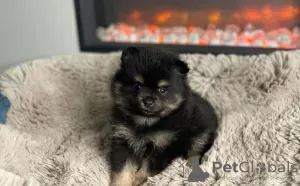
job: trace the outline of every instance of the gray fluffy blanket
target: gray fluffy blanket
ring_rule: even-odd
[[[120,53],[111,53],[107,54],[84,54],[76,56],[60,56],[28,62],[10,69],[0,76],[0,88],[2,92],[11,101],[11,107],[7,115],[7,121],[5,125],[0,125],[0,186],[39,185],[74,186],[107,186],[109,182],[109,168],[105,158],[109,148],[109,129],[111,100],[109,93],[109,82],[112,74],[118,66]],[[212,103],[218,114],[221,126],[218,132],[219,136],[200,167],[210,175],[205,182],[189,182],[187,179],[191,170],[182,159],[176,160],[169,168],[160,174],[148,179],[146,186],[155,185],[159,186],[168,185],[274,185],[296,185],[300,183],[300,127],[300,51],[276,52],[269,55],[250,56],[222,55],[217,56],[207,55],[186,54],[181,56],[191,68],[189,79],[192,88]],[[260,163],[266,167],[255,166]]]

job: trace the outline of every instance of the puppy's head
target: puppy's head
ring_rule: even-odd
[[[180,107],[181,103],[185,100],[186,94],[189,89],[186,80],[186,76],[189,70],[188,66],[175,55],[159,50],[144,48],[129,47],[123,51],[121,58],[121,64],[120,69],[116,74],[112,86],[112,92],[115,99],[115,102],[119,109],[129,115],[147,120],[147,119],[164,117]]]

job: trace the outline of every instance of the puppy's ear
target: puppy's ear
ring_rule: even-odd
[[[184,75],[188,73],[190,69],[189,68],[186,63],[178,59],[178,60],[175,61],[175,65],[176,69],[180,74],[184,74]]]
[[[128,60],[128,58],[129,58],[133,55],[139,52],[139,50],[135,47],[129,47],[125,49],[124,49],[121,56],[121,61],[124,62]]]

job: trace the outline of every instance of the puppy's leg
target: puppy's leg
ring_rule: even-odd
[[[199,163],[201,163],[206,152],[210,149],[213,144],[214,132],[210,131],[205,131],[207,132],[201,133],[194,138],[191,145],[191,148],[188,153],[188,157],[186,165],[190,167],[192,166],[192,161],[191,161],[195,156],[198,157],[199,161]]]
[[[132,157],[132,152],[130,148],[128,147],[126,143],[119,141],[118,141],[113,142],[111,157],[111,181],[110,186],[133,186],[133,183],[135,179],[135,173],[138,167],[136,163]]]
[[[152,175],[150,174],[149,170],[148,161],[146,160],[144,160],[141,165],[140,170],[139,168],[135,175],[135,180],[133,185],[136,186],[142,185],[145,181],[146,182],[148,177]]]
[[[149,167],[148,172],[149,176],[154,176],[160,173],[166,169],[172,162],[177,156],[178,155],[171,154],[166,150],[167,151],[160,152],[150,157],[148,162],[149,164],[148,169]]]
[[[133,186],[133,183],[135,179],[134,173],[135,173],[137,167],[136,164],[135,164],[129,160],[125,162],[125,164],[120,171],[112,171],[111,179],[111,183],[110,186]]]

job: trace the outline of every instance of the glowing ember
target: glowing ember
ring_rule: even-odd
[[[100,40],[104,42],[115,42],[138,43],[172,44],[193,45],[213,45],[236,46],[248,46],[270,48],[300,48],[300,27],[296,26],[291,30],[284,28],[276,29],[268,32],[261,29],[255,29],[252,24],[247,24],[244,29],[242,29],[236,25],[230,24],[223,29],[218,29],[214,24],[209,24],[207,29],[191,26],[187,27],[183,26],[166,27],[162,27],[155,25],[134,26],[121,23],[117,24],[113,24],[107,28],[98,27],[97,35]],[[166,14],[162,20],[165,19]]]

